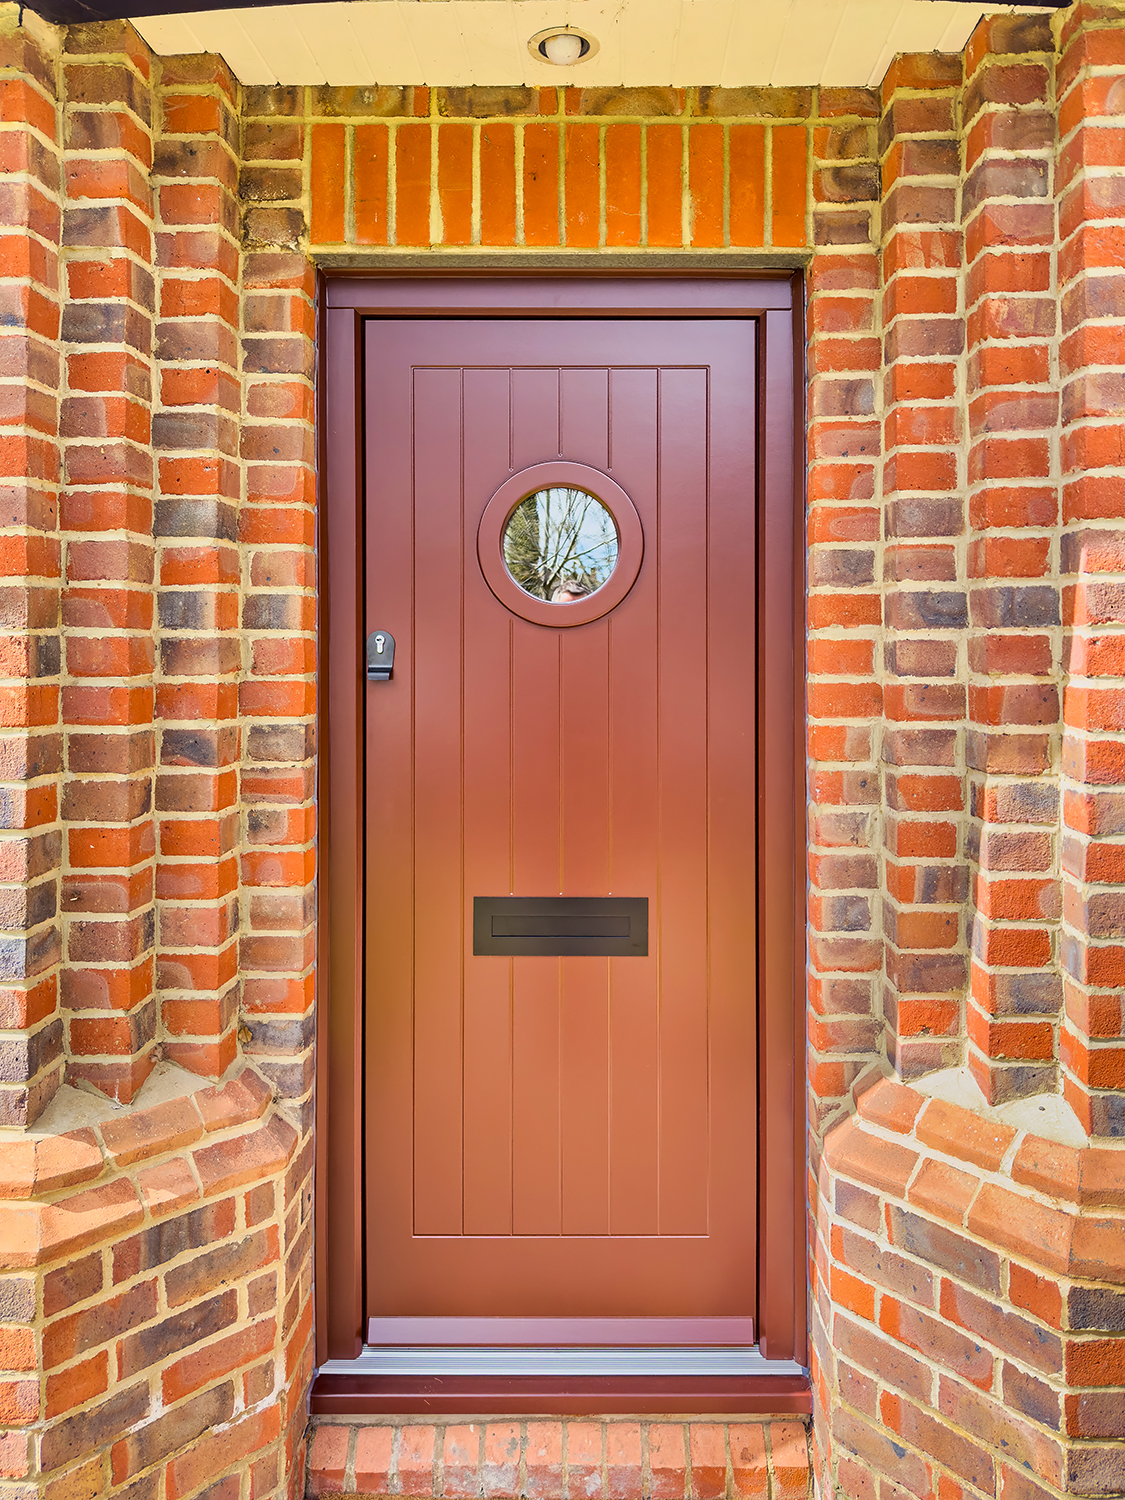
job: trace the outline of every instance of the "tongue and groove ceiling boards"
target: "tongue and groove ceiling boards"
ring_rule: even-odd
[[[381,83],[445,85],[746,86],[787,85],[874,86],[900,52],[960,52],[982,15],[1005,11],[1032,11],[1045,6],[976,3],[972,0],[337,0],[333,3],[291,4],[132,17],[135,27],[158,54],[219,53],[244,84],[365,85]],[[598,53],[574,66],[559,67],[532,59],[527,42],[536,32],[569,24],[598,39]]]

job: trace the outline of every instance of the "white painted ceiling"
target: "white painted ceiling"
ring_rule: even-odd
[[[334,0],[314,3],[139,18],[132,23],[158,54],[219,53],[243,83],[251,84],[610,85],[776,85],[875,86],[899,52],[960,51],[982,15],[1031,7],[943,0]],[[537,31],[570,23],[598,40],[599,52],[571,68],[533,60],[526,44]]]

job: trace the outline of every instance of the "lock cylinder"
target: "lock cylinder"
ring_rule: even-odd
[[[384,682],[392,679],[395,648],[395,638],[389,631],[377,630],[368,635],[366,647],[366,672],[368,682]]]

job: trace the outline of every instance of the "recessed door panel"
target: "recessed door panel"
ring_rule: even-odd
[[[366,687],[366,1274],[368,1315],[379,1317],[754,1317],[757,1279],[755,760],[757,503],[755,323],[751,320],[375,320],[366,329],[366,603],[368,627],[389,630],[397,642],[393,678]],[[490,588],[477,550],[482,517],[495,492],[543,465],[584,466],[583,490],[557,489],[568,553],[526,615]],[[648,949],[601,955],[474,952],[474,900],[501,898],[644,898]],[[580,496],[602,498],[611,515],[621,490],[639,518],[644,547],[632,586],[596,619]],[[547,572],[547,509],[528,544]]]

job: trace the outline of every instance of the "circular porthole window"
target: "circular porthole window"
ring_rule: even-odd
[[[625,491],[606,474],[582,465],[562,462],[536,465],[506,481],[487,504],[478,529],[478,558],[489,588],[510,611],[534,623],[553,627],[585,624],[609,612],[626,596],[638,576],[643,552],[643,536],[639,515]]]
[[[597,592],[609,579],[616,567],[619,547],[616,527],[611,512],[589,491],[571,486],[551,486],[537,490],[519,503],[508,518],[503,535],[504,558],[508,571],[519,587],[534,598],[562,605],[572,604]]]

